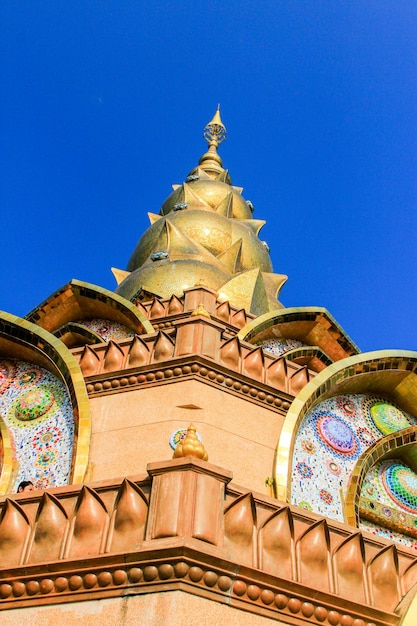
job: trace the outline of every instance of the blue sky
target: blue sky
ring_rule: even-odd
[[[219,149],[236,185],[244,186],[243,196],[255,205],[255,218],[268,220],[260,236],[269,242],[275,271],[290,276],[280,295],[285,306],[325,306],[363,351],[386,348],[417,349],[417,209],[416,165],[417,161],[417,7],[416,1],[249,1],[208,2],[11,0],[0,3],[1,146],[0,191],[3,266],[0,309],[22,316],[73,277],[112,289],[116,286],[109,267],[125,267],[137,240],[148,225],[147,212],[158,212],[173,183],[181,183],[205,150],[202,131],[220,101],[229,138]]]

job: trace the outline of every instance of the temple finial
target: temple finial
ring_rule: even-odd
[[[187,428],[187,433],[185,437],[177,446],[173,454],[173,458],[192,457],[201,459],[205,461],[208,461],[208,456],[204,446],[198,438],[196,432],[196,427],[192,424]]]
[[[219,103],[215,114],[210,122],[205,126],[204,131],[204,137],[208,143],[209,147],[217,148],[218,145],[226,139],[226,128],[222,122],[220,115],[220,105]]]

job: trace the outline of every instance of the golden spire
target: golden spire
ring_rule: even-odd
[[[208,151],[200,158],[199,165],[206,173],[215,178],[225,173],[222,167],[222,161],[217,152],[217,146],[226,139],[226,128],[222,122],[220,115],[220,103],[211,121],[205,126],[203,135],[208,144]]]

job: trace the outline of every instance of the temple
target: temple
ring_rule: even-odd
[[[363,354],[329,311],[320,307],[285,307],[278,298],[287,276],[273,271],[268,245],[258,237],[264,221],[254,217],[254,207],[224,167],[218,149],[227,134],[218,109],[203,131],[208,151],[163,202],[159,212],[149,214],[150,225],[133,250],[126,269],[112,268],[117,283],[114,292],[73,278],[23,318],[0,312],[0,420],[2,452],[0,482],[0,625],[101,624],[235,625],[416,626],[417,614],[417,352],[385,350]],[[35,490],[17,493],[19,483],[30,479]]]

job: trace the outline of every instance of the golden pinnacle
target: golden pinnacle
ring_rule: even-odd
[[[191,314],[191,316],[201,316],[209,318],[211,317],[210,315],[202,303],[200,303],[197,307]]]
[[[226,139],[227,130],[221,120],[220,113],[220,104],[219,104],[215,114],[210,122],[205,126],[203,134],[209,146],[217,146]]]
[[[208,459],[208,455],[203,445],[198,438],[196,432],[196,427],[192,424],[187,428],[187,433],[183,441],[179,443],[173,454],[173,458],[177,458],[190,457],[198,458],[207,461]]]

